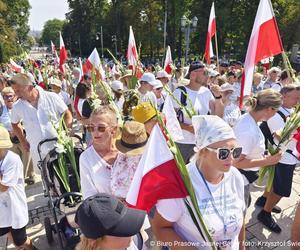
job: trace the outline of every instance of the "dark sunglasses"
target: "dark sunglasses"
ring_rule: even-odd
[[[242,147],[239,147],[231,149],[225,148],[221,148],[215,149],[207,147],[208,150],[213,152],[217,153],[217,158],[220,160],[226,160],[229,156],[231,152],[233,158],[235,159],[239,158],[242,152]]]
[[[86,125],[85,127],[88,132],[96,132],[94,131],[102,132],[102,133],[106,131],[106,129],[110,127],[111,126],[100,126]]]
[[[6,100],[14,98],[14,95],[3,95],[3,99]]]

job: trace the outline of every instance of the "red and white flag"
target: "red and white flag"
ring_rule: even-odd
[[[270,0],[260,0],[254,24],[248,46],[244,67],[244,72],[241,83],[240,106],[241,108],[243,104],[243,97],[251,93],[254,69],[256,64],[265,58],[273,56],[283,52],[283,48],[277,24],[273,10]]]
[[[215,36],[216,32],[216,21],[215,12],[214,3],[213,1],[211,8],[209,20],[207,36],[206,40],[205,53],[205,57],[207,64],[210,64],[211,62],[210,58],[214,56],[213,51],[212,42],[212,38]]]
[[[52,55],[55,55],[56,49],[56,48],[53,42],[51,40],[51,49]]]
[[[136,208],[148,211],[161,199],[184,198],[188,196],[188,194],[173,156],[168,147],[167,142],[158,124],[152,130],[143,155],[140,161],[131,184],[126,200],[128,204]]]
[[[24,69],[23,67],[19,65],[11,59],[10,58],[10,63],[9,65],[12,70],[18,73],[24,73]]]
[[[169,74],[173,73],[172,72],[172,68],[171,66],[173,62],[172,59],[171,50],[169,45],[167,48],[167,49],[164,65],[164,70]]]
[[[135,67],[138,63],[138,57],[136,45],[134,36],[132,28],[132,26],[130,26],[129,31],[129,37],[128,46],[127,55],[128,65],[131,66]]]
[[[65,47],[64,42],[60,31],[59,35],[60,33],[60,53],[59,64],[59,68],[62,73],[64,73],[64,67],[65,61],[66,61],[68,57],[67,55],[67,51]]]
[[[86,61],[83,67],[83,70],[84,74],[85,74],[92,71],[94,67],[95,71],[96,69],[96,74],[102,79],[100,80],[105,80],[105,72],[102,66],[99,54],[96,48],[95,47],[91,54]]]

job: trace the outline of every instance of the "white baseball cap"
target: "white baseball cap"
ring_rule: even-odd
[[[221,85],[221,92],[230,91],[234,91],[235,90],[233,86],[234,85],[232,85],[228,83],[223,83],[225,84]]]
[[[54,85],[58,87],[62,88],[62,83],[59,79],[55,78],[51,81],[51,83],[49,84]]]
[[[112,90],[117,91],[123,90],[124,88],[123,83],[121,81],[115,80],[113,82],[112,80],[111,86]]]
[[[141,81],[146,82],[147,82],[152,85],[153,85],[153,84],[156,80],[154,75],[153,73],[147,72],[148,73],[144,73],[140,79],[140,83]]]
[[[164,70],[161,71],[157,72],[156,77],[157,78],[162,78],[167,77],[168,78],[172,76],[170,75]]]
[[[156,81],[151,84],[152,85],[154,89],[163,88],[163,85],[160,80],[154,80]]]

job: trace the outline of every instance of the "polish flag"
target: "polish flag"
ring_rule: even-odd
[[[165,99],[165,100],[162,112],[165,116],[166,122],[166,127],[167,129],[174,141],[178,141],[183,139],[184,138],[183,135],[182,130],[181,128],[175,112],[172,100],[169,94],[167,96]]]
[[[293,153],[298,159],[299,161],[300,159],[300,128],[297,129],[297,134],[294,135],[293,139],[297,141],[296,146],[296,147],[293,152]]]
[[[10,63],[9,65],[12,70],[18,73],[24,73],[24,68],[16,63],[16,62],[11,59],[10,58]]]
[[[51,51],[53,55],[55,54],[56,50],[56,48],[53,42],[51,40]]]
[[[215,12],[214,3],[213,1],[211,8],[209,20],[207,36],[206,40],[205,55],[204,54],[207,64],[210,64],[211,62],[210,58],[214,56],[213,51],[212,42],[212,38],[215,36],[216,32],[216,21]]]
[[[60,31],[59,35],[60,33],[60,53],[59,68],[62,73],[64,73],[64,64],[68,57],[67,55],[67,51],[65,47],[64,42]]]
[[[172,59],[170,45],[169,47],[168,45],[165,59],[164,66],[164,70],[169,74],[173,73],[172,72],[172,68],[171,66],[173,62]]]
[[[91,54],[86,61],[83,67],[83,70],[84,74],[89,73],[87,72],[92,72],[93,69],[97,70],[96,71],[97,78],[102,79],[100,80],[105,80],[105,72],[102,66],[99,54],[96,48],[95,47]]]
[[[241,108],[243,104],[243,97],[249,95],[250,95],[252,86],[253,76],[255,65],[262,60],[269,57],[279,54],[283,52],[283,48],[277,24],[273,10],[270,0],[260,0],[254,24],[248,46],[245,62],[244,72],[241,84],[240,105]]]
[[[186,189],[179,170],[172,154],[168,147],[167,142],[158,124],[152,130],[143,155],[140,161],[129,189],[126,200],[129,205],[142,210],[148,211],[161,199],[184,198],[188,196],[188,193]]]
[[[129,33],[129,37],[128,46],[127,55],[128,65],[130,65],[134,67],[138,64],[138,57],[136,45],[134,36],[132,28],[132,26],[130,26]]]

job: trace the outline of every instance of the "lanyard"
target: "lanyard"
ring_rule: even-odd
[[[202,173],[198,167],[197,168],[199,173],[210,195],[210,199],[213,207],[216,213],[223,223],[224,230],[224,234],[228,233],[227,232],[226,217],[226,190],[224,186],[224,183],[222,183],[222,189],[224,189],[224,196],[223,201],[221,204],[222,205],[223,205],[223,212],[218,210],[216,205],[215,202],[214,198],[206,180],[205,179]],[[221,189],[221,198],[223,193]],[[224,202],[224,204],[222,204],[223,202]],[[220,200],[221,202],[221,199]]]

